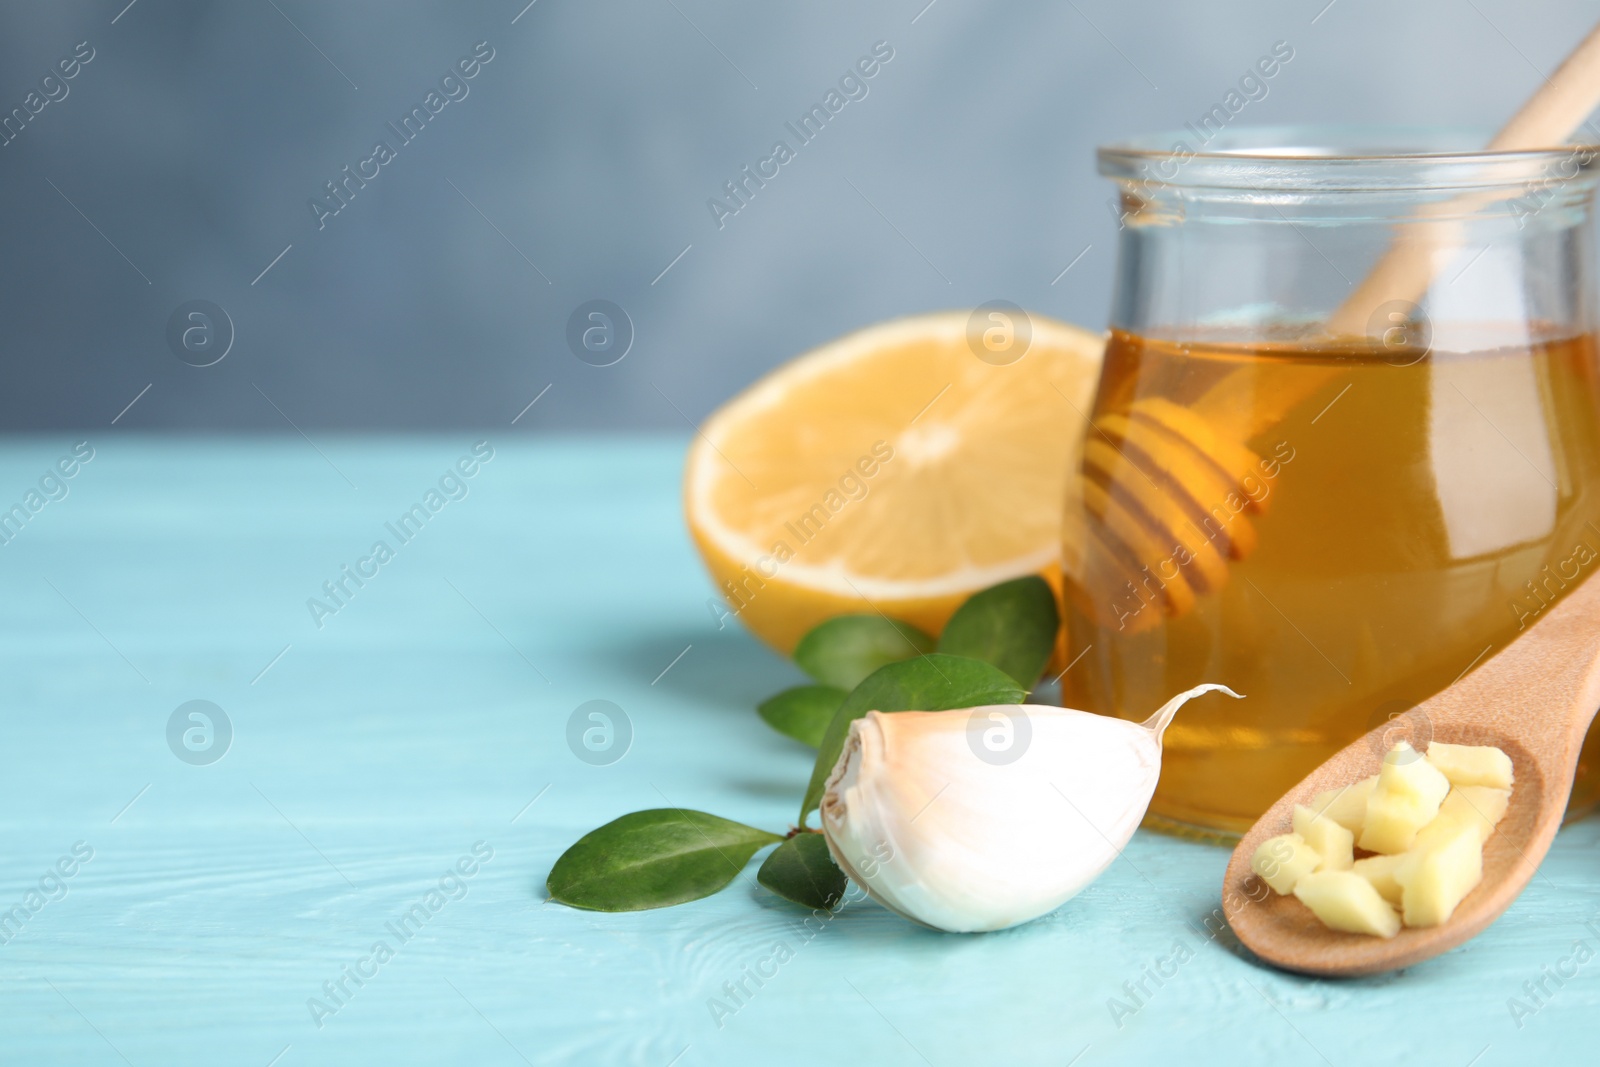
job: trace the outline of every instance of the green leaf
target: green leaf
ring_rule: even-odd
[[[1002,583],[971,596],[953,615],[940,636],[938,651],[977,659],[994,665],[1029,689],[1037,682],[1054,647],[1060,622],[1055,593],[1043,579],[1035,575]]]
[[[847,695],[845,690],[830,686],[808,685],[784,690],[760,704],[757,709],[760,716],[775,730],[814,748],[818,746],[834,714]]]
[[[964,657],[935,653],[902,662],[889,664],[874,672],[851,692],[835,714],[823,738],[801,808],[799,822],[804,827],[808,815],[818,807],[827,778],[843,750],[851,723],[872,710],[887,712],[914,710],[935,711],[1021,702],[1027,693],[1009,676],[987,663]]]
[[[874,614],[841,615],[819,624],[802,637],[792,654],[796,663],[820,683],[849,691],[884,664],[906,660],[933,650],[934,642],[930,636],[910,624]]]
[[[843,897],[847,883],[846,875],[833,861],[824,838],[820,834],[801,832],[785,841],[769,855],[756,875],[761,884],[778,895],[809,908],[831,910]]]
[[[642,910],[679,904],[707,896],[727,886],[759,848],[782,839],[777,835],[695,810],[653,809],[627,814],[583,836],[558,859],[546,879],[552,899],[574,907],[611,912]]]

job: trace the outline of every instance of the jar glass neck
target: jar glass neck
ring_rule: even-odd
[[[1102,168],[1119,186],[1111,207],[1119,228],[1119,260],[1111,326],[1147,336],[1179,339],[1223,330],[1243,341],[1313,332],[1319,324],[1338,334],[1382,338],[1397,314],[1409,322],[1427,322],[1434,343],[1451,349],[1480,348],[1589,331],[1595,326],[1592,222],[1597,172],[1595,153],[1577,149],[1563,152],[1411,157],[1332,158],[1199,156],[1170,162],[1171,180],[1161,180],[1163,158],[1120,150],[1102,150]]]

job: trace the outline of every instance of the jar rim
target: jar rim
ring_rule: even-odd
[[[1592,184],[1600,167],[1600,143],[1575,143],[1534,150],[1485,150],[1493,131],[1474,127],[1410,126],[1293,125],[1224,127],[1215,131],[1189,124],[1182,130],[1141,136],[1098,147],[1099,173],[1113,179],[1159,186],[1244,189],[1290,189],[1338,191],[1504,187],[1557,177]]]

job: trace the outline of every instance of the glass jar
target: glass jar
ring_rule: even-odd
[[[1184,710],[1166,736],[1163,772],[1150,812],[1154,825],[1236,835],[1316,765],[1373,726],[1440,690],[1512,640],[1600,564],[1600,394],[1591,224],[1597,147],[1492,154],[1471,150],[1489,135],[1435,131],[1266,128],[1156,138],[1100,149],[1100,171],[1117,182],[1120,241],[1110,339],[1077,474],[1066,493],[1063,608],[1071,667],[1063,678],[1065,704],[1140,721],[1174,693],[1204,681],[1228,684],[1247,700],[1209,699]],[[1596,805],[1598,733],[1584,745],[1571,813]]]

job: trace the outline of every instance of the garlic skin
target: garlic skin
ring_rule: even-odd
[[[1222,685],[1202,685],[1176,696],[1143,724],[1048,705],[1003,705],[939,712],[871,712],[852,724],[846,745],[826,784],[820,807],[822,829],[833,857],[847,875],[879,903],[907,918],[950,933],[1000,930],[1047,914],[1077,894],[1112,863],[1144,817],[1160,772],[1161,735],[1181,704],[1213,689],[1239,697]],[[1021,755],[1006,755],[1002,744],[1009,738]]]

